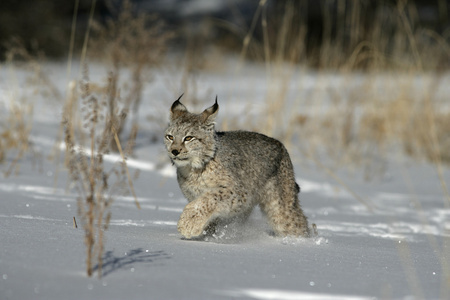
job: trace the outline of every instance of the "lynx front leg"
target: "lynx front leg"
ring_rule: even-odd
[[[205,194],[185,206],[178,223],[178,230],[184,237],[189,239],[201,236],[208,226],[218,219],[231,219],[240,216],[246,216],[247,214],[252,208],[251,202],[245,193],[239,193],[223,188],[221,188]]]
[[[213,217],[217,202],[213,199],[207,199],[203,197],[193,201],[186,205],[182,213],[178,222],[178,230],[184,237],[188,239],[196,237],[201,236],[208,225],[212,222],[215,217]]]

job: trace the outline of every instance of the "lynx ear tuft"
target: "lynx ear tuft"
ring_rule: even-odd
[[[182,95],[172,104],[170,111],[171,111],[171,119],[173,119],[177,117],[182,114],[182,113],[187,112],[187,108],[179,101],[184,94],[180,94]]]
[[[204,123],[213,123],[216,117],[218,112],[219,106],[217,102],[217,97],[216,95],[215,104],[210,107],[204,110],[201,115],[202,118]]]

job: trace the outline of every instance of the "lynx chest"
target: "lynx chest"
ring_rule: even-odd
[[[177,169],[177,179],[182,192],[188,200],[190,202],[194,200],[206,192],[216,189],[226,187],[230,187],[233,183],[230,173],[218,163],[214,161],[210,161],[204,169],[195,169],[190,167],[180,168]]]

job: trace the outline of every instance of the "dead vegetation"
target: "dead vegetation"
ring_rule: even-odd
[[[137,131],[139,122],[139,108],[143,98],[144,85],[149,84],[152,80],[154,70],[161,66],[168,42],[173,35],[170,31],[164,30],[164,23],[155,16],[144,14],[136,14],[130,1],[125,0],[117,10],[111,4],[109,10],[114,17],[103,23],[93,21],[92,26],[92,36],[89,41],[88,52],[88,59],[99,61],[109,70],[108,81],[108,106],[111,112],[117,108],[117,100],[121,101],[124,109],[128,111],[132,118],[132,132]],[[116,128],[119,138],[123,130],[124,122]],[[126,78],[123,73],[131,74]],[[117,150],[114,143],[112,148]]]
[[[320,160],[324,156],[333,160],[336,167],[359,165],[365,167],[367,179],[384,172],[387,159],[395,149],[403,149],[405,153],[419,159],[427,159],[433,162],[450,163],[448,152],[450,145],[449,109],[448,100],[442,91],[448,76],[450,56],[450,30],[439,33],[420,25],[418,9],[412,1],[381,1],[376,4],[367,2],[338,0],[320,2],[323,18],[321,41],[313,44],[308,34],[311,30],[305,22],[309,1],[283,1],[278,19],[274,21],[267,18],[269,6],[267,1],[261,0],[248,32],[242,39],[241,59],[243,63],[247,57],[259,57],[264,61],[268,85],[264,116],[256,127],[268,134],[277,136],[289,144],[293,143],[306,155]],[[313,67],[314,82],[305,92],[303,79],[309,79],[309,67]],[[253,36],[259,27],[261,38],[257,39]],[[339,85],[332,84],[339,79]]]
[[[87,253],[87,273],[90,277],[96,269],[100,278],[102,273],[102,259],[104,251],[104,233],[108,227],[111,216],[110,209],[114,196],[131,193],[135,195],[129,173],[126,164],[126,158],[130,154],[132,139],[126,147],[127,151],[123,152],[117,136],[117,129],[125,119],[127,113],[125,109],[113,111],[111,115],[105,94],[99,95],[91,90],[87,67],[85,66],[83,78],[79,85],[78,92],[76,86],[72,86],[63,116],[64,134],[66,149],[66,163],[69,171],[72,189],[79,195],[77,199],[78,207],[78,215],[80,216],[85,234],[85,242]],[[120,150],[123,160],[120,166],[113,165],[109,170],[105,165],[104,158],[110,151],[110,145],[114,142]],[[82,129],[75,127],[76,122],[73,107],[77,100],[81,101],[81,107]],[[135,197],[138,208],[139,204]]]
[[[305,155],[319,162],[325,157],[334,163],[333,168],[363,166],[367,180],[383,172],[392,153],[399,150],[416,159],[432,161],[438,168],[450,162],[450,115],[448,97],[439,91],[448,81],[450,54],[450,31],[438,33],[420,26],[417,20],[417,9],[407,1],[398,1],[392,6],[381,5],[376,8],[371,26],[364,26],[365,2],[335,0],[322,7],[325,17],[320,45],[308,50],[308,28],[306,23],[300,21],[307,1],[286,1],[276,26],[269,28],[267,1],[261,0],[252,23],[244,34],[238,36],[242,46],[239,50],[241,64],[235,74],[239,76],[249,56],[264,63],[268,85],[265,99],[255,99],[265,105],[262,117],[252,124],[240,123],[238,129],[254,129],[279,138]],[[131,178],[126,167],[126,157],[131,155],[136,135],[143,120],[138,118],[140,105],[145,101],[157,102],[165,99],[143,99],[144,87],[152,83],[153,74],[164,67],[183,73],[181,87],[170,86],[174,89],[183,88],[194,103],[202,100],[197,88],[203,83],[198,81],[196,74],[216,63],[216,59],[230,54],[217,51],[211,56],[198,50],[196,38],[187,43],[183,63],[165,61],[164,57],[173,36],[156,17],[142,14],[135,14],[129,1],[124,1],[122,6],[114,14],[116,18],[103,23],[92,20],[83,50],[83,72],[81,81],[77,78],[70,82],[66,95],[62,95],[41,68],[42,56],[30,56],[18,42],[10,44],[8,62],[25,66],[30,70],[32,86],[63,107],[63,125],[59,139],[66,142],[65,160],[70,174],[71,186],[77,191],[79,212],[87,249],[87,273],[91,276],[96,269],[101,276],[104,233],[108,227],[114,195],[133,191]],[[30,140],[33,115],[33,101],[18,94],[10,98],[10,105],[0,123],[0,162],[10,161],[5,175],[13,173],[26,153],[33,153]],[[89,78],[88,66],[99,61],[105,70],[103,79],[95,81]],[[107,170],[103,157],[112,151],[121,154],[123,162]],[[301,87],[310,70],[315,74],[314,83],[303,91],[292,93],[292,86]],[[257,26],[261,27],[262,39],[256,40],[253,35]],[[337,87],[332,86],[333,76],[343,78]],[[157,118],[158,122],[165,124],[165,118]]]
[[[10,112],[7,118],[0,123],[0,164],[4,162],[9,155],[10,152],[17,152],[7,168],[4,172],[4,176],[8,177],[13,173],[19,171],[20,164],[19,163],[27,152],[32,151],[32,146],[29,138],[32,127],[32,123],[28,116],[32,115],[33,107],[31,104],[23,105],[11,103],[9,108]]]
[[[139,126],[138,114],[144,86],[151,81],[151,73],[160,63],[170,34],[163,32],[157,19],[144,15],[134,15],[130,1],[124,1],[122,7],[117,13],[117,20],[108,20],[105,25],[92,21],[91,36],[86,42],[83,51],[86,60],[94,60],[103,64],[107,69],[107,78],[104,84],[90,81],[87,62],[83,67],[83,77],[80,83],[72,82],[67,100],[64,106],[64,137],[66,148],[65,160],[71,177],[71,181],[78,194],[78,214],[81,218],[85,234],[85,243],[87,251],[87,273],[90,277],[96,270],[100,278],[102,274],[102,259],[104,252],[104,232],[108,227],[111,215],[110,208],[114,196],[131,193],[135,198],[136,207],[140,208],[133,186],[132,179],[125,161],[132,153]],[[119,167],[114,166],[107,172],[103,157],[111,152],[118,152],[123,160]],[[119,139],[124,133],[124,127],[131,112],[132,118],[131,127],[126,138]],[[81,100],[81,106],[77,103]]]
[[[33,90],[33,94],[40,92],[48,93],[50,90],[46,84],[44,89],[40,88],[42,82],[45,83],[46,77],[40,76],[41,72],[38,61],[42,60],[42,56],[35,56],[29,53],[23,46],[20,40],[14,39],[8,45],[8,50],[6,54],[6,61],[5,68],[7,68],[10,76],[10,93],[5,104],[5,110],[7,113],[0,121],[0,164],[6,162],[7,168],[3,171],[5,178],[20,171],[20,162],[26,155],[30,155],[33,163],[40,154],[36,151],[30,138],[33,122],[33,117],[34,105],[30,95],[22,92],[16,80],[16,70],[18,63],[21,67],[30,71],[30,76],[28,79],[30,88]]]

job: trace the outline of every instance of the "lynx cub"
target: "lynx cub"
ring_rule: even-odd
[[[214,122],[218,112],[217,96],[214,105],[206,109],[200,114],[191,114],[180,101],[181,96],[171,105],[170,123],[165,133],[165,144],[170,158],[177,168],[177,178],[181,189],[189,203],[185,206],[178,223],[178,231],[187,239],[198,237],[213,229],[217,222],[229,222],[233,220],[247,218],[255,205],[259,204],[262,211],[267,217],[275,233],[282,236],[309,236],[308,222],[300,206],[297,194],[301,191],[295,181],[293,167],[288,153],[282,143],[274,139],[258,133],[242,131],[216,132]]]

